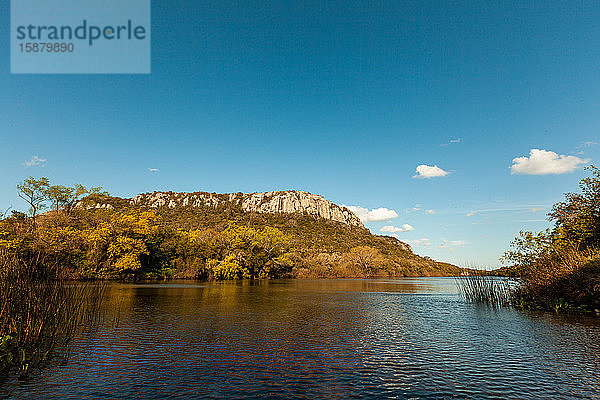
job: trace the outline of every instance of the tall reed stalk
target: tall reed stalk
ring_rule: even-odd
[[[99,305],[103,290],[101,286],[89,284],[73,284],[67,280],[61,272],[59,265],[48,256],[40,252],[30,251],[25,254],[13,249],[0,249],[0,371],[6,374],[15,371],[22,377],[27,375],[29,369],[37,367],[48,361],[55,355],[57,349],[66,349],[70,341],[79,330],[96,322],[99,314]]]
[[[471,274],[473,275],[463,276],[456,278],[457,285],[462,296],[468,301],[489,306],[494,308],[509,305],[511,301],[513,286],[509,280],[492,276],[480,274]]]

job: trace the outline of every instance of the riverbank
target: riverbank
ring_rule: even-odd
[[[65,357],[70,340],[83,328],[89,328],[94,325],[103,292],[103,284],[72,283],[66,278],[58,266],[40,258],[28,260],[18,259],[4,249],[0,249],[0,377],[14,374],[25,379],[31,370],[47,363],[56,356]]]
[[[513,304],[518,307],[524,309],[542,309],[570,313],[591,313],[600,315],[600,259],[596,258],[586,262],[572,271],[555,276],[545,282],[538,282],[526,281],[514,294]]]
[[[517,278],[520,284],[511,297],[512,304],[521,309],[545,309],[564,312],[595,312],[600,309],[600,170],[593,166],[589,167],[590,175],[579,182],[580,192],[565,194],[565,200],[554,204],[547,218],[553,223],[553,227],[541,232],[522,231],[513,241],[509,250],[504,254],[503,261],[508,265],[493,272],[497,275]]]

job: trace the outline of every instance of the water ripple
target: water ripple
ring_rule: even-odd
[[[596,318],[562,317],[544,313],[525,313],[507,309],[493,310],[465,303],[458,297],[452,280],[431,278],[392,280],[277,281],[270,282],[128,285],[113,285],[109,287],[100,328],[95,334],[76,338],[70,363],[44,369],[26,382],[7,382],[0,392],[3,398],[143,399],[238,398],[312,398],[467,399],[600,399],[600,322]]]

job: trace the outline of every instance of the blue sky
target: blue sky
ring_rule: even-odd
[[[416,253],[451,262],[493,267],[518,230],[543,230],[548,209],[565,192],[577,190],[577,181],[586,174],[581,167],[600,160],[600,27],[600,7],[597,2],[451,2],[245,1],[152,1],[152,74],[144,75],[10,75],[8,2],[0,3],[0,77],[0,206],[26,208],[16,195],[15,184],[28,176],[46,176],[56,183],[102,186],[114,195],[125,197],[152,190],[242,192],[295,189],[321,194],[336,203],[374,209],[395,210],[396,218],[365,224],[376,234],[385,226],[414,228],[395,235],[412,244]],[[430,178],[414,178],[418,165],[436,166],[448,174]],[[512,159],[531,156],[520,162],[511,175]]]

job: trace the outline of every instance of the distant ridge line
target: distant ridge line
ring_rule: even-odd
[[[184,193],[168,191],[158,191],[140,194],[128,200],[131,205],[154,208],[165,207],[169,208],[186,207],[201,207],[205,206],[216,207],[224,205],[229,202],[240,206],[244,212],[271,213],[298,213],[310,215],[352,226],[364,227],[359,218],[347,208],[336,204],[319,195],[312,194],[304,191],[288,190],[284,191],[255,192],[251,193],[221,193],[198,192]]]

